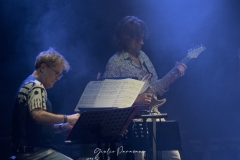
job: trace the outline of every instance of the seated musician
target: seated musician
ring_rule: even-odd
[[[70,130],[78,119],[81,114],[66,115],[56,114],[52,113],[52,106],[48,98],[46,89],[52,88],[53,86],[62,76],[63,71],[68,71],[70,66],[63,56],[53,49],[51,47],[49,50],[41,52],[36,58],[35,69],[33,73],[24,80],[19,89],[16,95],[14,103],[14,107],[12,119],[12,143],[14,152],[17,158],[22,160],[23,159],[35,160],[42,159],[48,160],[53,159],[61,160],[72,159],[58,152],[54,149],[54,134],[65,131]]]

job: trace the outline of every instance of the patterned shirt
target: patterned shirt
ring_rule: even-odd
[[[32,117],[30,113],[33,109],[43,109],[50,113],[52,112],[52,107],[50,102],[47,98],[47,93],[42,83],[37,80],[34,76],[30,75],[21,85],[17,94],[14,101],[14,109],[12,118],[12,140],[13,144],[17,147],[15,151],[20,152],[22,147],[25,146],[26,150],[31,150],[32,147],[39,147],[48,148],[53,146],[54,138],[54,125],[44,125],[36,123]]]
[[[22,88],[20,90],[18,94],[18,100],[19,104],[22,104],[23,106],[27,105],[29,110],[29,112],[33,110],[34,109],[38,108],[46,110],[47,93],[42,83],[35,79],[31,80],[33,81],[28,81],[24,83]]]
[[[152,74],[152,76],[149,80],[149,84],[151,85],[158,80],[158,77],[154,67],[152,63],[146,54],[142,51],[140,51],[139,54],[139,59],[142,67],[138,66],[133,60],[130,55],[126,52],[118,52],[111,57],[106,66],[104,75],[103,75],[106,79],[107,77],[124,76],[131,76],[136,77],[139,79],[137,80],[142,80],[146,75],[151,74]],[[161,90],[162,91],[158,91],[158,94],[162,95],[165,91]]]

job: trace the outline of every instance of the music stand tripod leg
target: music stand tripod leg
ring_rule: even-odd
[[[152,159],[149,157],[151,157],[150,154],[150,148],[149,150],[150,147],[148,138],[149,138],[148,134],[148,130],[147,127],[148,129],[147,124],[147,118],[142,118],[143,122],[143,129],[146,145],[147,143],[146,147],[147,145],[146,149],[146,153],[144,157],[146,157],[143,159],[148,160]]]
[[[152,139],[153,145],[152,152],[153,160],[156,160],[156,118],[152,118],[153,131],[153,135]]]

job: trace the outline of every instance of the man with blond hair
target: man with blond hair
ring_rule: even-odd
[[[68,71],[70,67],[68,63],[63,56],[53,49],[51,47],[49,50],[41,52],[36,59],[34,72],[24,80],[19,89],[16,95],[14,102],[14,107],[12,121],[12,142],[13,150],[16,155],[18,159],[36,160],[41,159],[49,160],[50,159],[65,160],[70,158],[55,150],[54,149],[54,134],[64,131],[70,130],[76,122],[80,115],[78,114],[69,115],[53,114],[52,111],[52,106],[50,102],[47,97],[47,93],[46,89],[52,88],[55,83],[61,78],[64,71]]]

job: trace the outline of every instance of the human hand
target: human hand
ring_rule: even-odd
[[[73,127],[74,126],[69,123],[63,123],[61,128],[62,128],[63,131],[71,130]]]
[[[143,94],[139,94],[135,101],[136,104],[150,104],[152,99],[152,94],[150,93],[141,93]]]
[[[187,68],[187,66],[183,63],[176,62],[176,67],[178,71],[177,77],[175,78],[182,77],[184,75]]]
[[[78,113],[70,115],[67,116],[67,122],[70,124],[68,125],[72,125],[73,126],[76,122],[80,116],[80,114]]]

